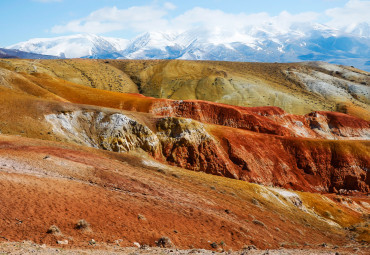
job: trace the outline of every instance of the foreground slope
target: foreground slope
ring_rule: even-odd
[[[354,198],[338,196],[326,196],[301,192],[293,192],[205,174],[192,172],[164,165],[151,160],[131,155],[120,154],[66,144],[5,135],[0,135],[0,165],[1,215],[0,219],[2,239],[12,241],[30,240],[37,243],[45,243],[54,245],[58,241],[68,240],[66,247],[87,247],[90,240],[94,239],[98,246],[105,243],[123,246],[132,246],[134,242],[154,246],[156,241],[163,236],[167,236],[177,248],[190,248],[194,247],[210,249],[213,242],[225,249],[240,249],[246,245],[254,245],[263,249],[277,248],[281,246],[294,248],[304,246],[314,248],[325,242],[329,247],[354,245],[358,247],[350,238],[367,241],[369,228],[365,226],[361,214],[369,212],[368,198]],[[77,229],[76,224],[81,218],[89,223],[89,228]],[[59,232],[47,233],[52,225],[58,226]],[[344,227],[353,228],[353,231],[346,231]]]
[[[242,106],[278,106],[289,113],[298,114],[305,114],[315,111],[338,111],[369,120],[370,112],[370,78],[369,73],[357,69],[318,62],[294,64],[243,63],[229,62],[191,61],[167,60],[119,60],[43,60],[39,61],[17,60],[1,61],[1,66],[6,69],[18,72],[39,73],[95,88],[121,92],[137,93],[158,98],[166,98],[178,100],[197,99]]]

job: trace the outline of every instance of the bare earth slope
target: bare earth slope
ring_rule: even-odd
[[[74,60],[0,60],[0,239],[10,241],[30,240],[37,243],[55,244],[58,240],[68,247],[85,247],[92,238],[100,245],[108,244],[129,246],[136,242],[153,246],[163,236],[168,236],[177,248],[199,248],[218,249],[240,249],[245,245],[255,245],[260,248],[299,247],[303,245],[315,247],[319,244],[328,243],[332,246],[358,245],[369,242],[369,229],[368,225],[370,180],[370,123],[368,119],[368,73],[319,63],[288,66],[209,62],[210,72],[233,69],[241,75],[251,68],[254,78],[288,91],[291,87],[278,83],[279,75],[261,77],[271,68],[284,76],[284,70],[296,73],[288,79],[288,84],[299,84],[294,79],[309,79],[302,74],[321,75],[329,68],[342,68],[342,80],[352,79],[358,86],[343,88],[335,99],[330,92],[326,98],[315,97],[305,88],[300,88],[294,97],[298,100],[295,108],[303,102],[303,95],[321,102],[318,110],[304,115],[295,115],[275,106],[245,107],[195,100],[169,100],[119,92],[131,92],[156,91],[156,84],[168,84],[163,80],[155,80],[163,68],[177,68],[177,75],[185,71],[181,79],[201,79],[199,73],[209,77],[205,62],[161,61],[118,61]],[[351,99],[340,106],[352,115],[328,111],[324,106],[346,98],[348,90],[355,91]],[[76,229],[78,219],[85,219],[91,225],[86,230]],[[46,233],[51,225],[56,225],[62,233]],[[194,76],[190,77],[188,69],[195,65]],[[339,76],[334,69],[330,77]],[[187,82],[180,87],[185,90]],[[336,82],[333,86],[343,86]]]
[[[168,236],[177,248],[189,248],[193,247],[211,249],[211,243],[216,242],[220,248],[230,249],[240,249],[246,245],[254,245],[260,248],[299,247],[303,245],[313,248],[325,243],[332,248],[336,246],[356,245],[345,236],[358,237],[358,240],[368,240],[367,229],[362,222],[361,213],[368,213],[368,199],[347,198],[281,190],[240,181],[193,172],[160,164],[152,160],[59,143],[2,135],[0,135],[0,157],[2,164],[0,168],[1,213],[0,218],[2,239],[13,241],[29,240],[38,243],[56,244],[57,241],[69,241],[65,247],[88,247],[91,239],[95,239],[97,247],[105,243],[123,246],[133,246],[134,242],[154,246],[156,241],[163,236]],[[89,229],[77,229],[76,224],[80,219],[85,219],[89,224]],[[61,231],[53,234],[46,233],[53,224]],[[356,226],[356,230],[349,232],[342,228]]]
[[[350,67],[339,66],[320,62],[294,63],[290,64],[248,63],[205,61],[157,60],[87,60],[76,59],[72,60],[4,60],[0,62],[0,66],[19,72],[34,73],[41,73],[91,87],[114,91],[135,93],[139,92],[146,96],[179,100],[197,99],[242,106],[277,106],[289,113],[298,114],[305,114],[315,111],[338,111],[369,120],[370,112],[370,77],[369,73]]]

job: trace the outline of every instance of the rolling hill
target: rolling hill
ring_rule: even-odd
[[[0,210],[1,239],[11,241],[31,240],[36,243],[73,248],[77,247],[103,249],[107,246],[126,247],[138,243],[140,247],[155,246],[185,249],[202,248],[218,251],[222,250],[297,248],[315,251],[325,246],[346,253],[358,249],[365,254],[369,249],[369,206],[370,177],[368,169],[370,164],[369,73],[357,69],[320,62],[287,64],[275,64],[165,60],[150,61],[69,59],[45,60],[1,59],[0,64]],[[76,224],[82,219],[86,221],[85,227]]]

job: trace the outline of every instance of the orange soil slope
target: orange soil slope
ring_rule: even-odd
[[[366,211],[364,198],[356,202],[348,197],[354,208],[349,208],[336,201],[340,201],[341,197],[335,196],[333,201],[316,194],[303,193],[295,194],[289,191],[287,197],[283,190],[271,189],[240,181],[170,167],[136,157],[58,143],[11,136],[0,135],[0,203],[0,216],[1,238],[12,241],[29,240],[39,243],[55,244],[57,240],[68,240],[68,247],[87,247],[89,240],[93,239],[100,243],[116,243],[122,246],[132,246],[134,242],[154,246],[156,240],[163,236],[168,236],[177,248],[189,248],[194,247],[211,249],[211,242],[222,243],[225,249],[239,249],[246,245],[253,244],[260,248],[315,246],[324,243],[341,246],[353,243],[350,238],[357,236],[361,240],[367,240],[362,232],[347,232],[342,227],[358,226],[362,223],[361,214],[354,209]],[[80,219],[85,219],[91,226],[86,230],[79,230],[74,227]],[[61,230],[60,234],[48,234],[47,229],[54,224]],[[361,225],[361,231],[369,231]]]
[[[243,180],[301,190],[326,192],[330,191],[353,190],[368,192],[370,183],[367,167],[370,163],[369,150],[369,141],[340,141],[306,140],[302,137],[340,139],[368,139],[370,122],[339,113],[318,112],[304,116],[289,115],[277,107],[247,108],[198,101],[178,101],[149,98],[134,94],[124,94],[93,89],[70,83],[65,84],[56,79],[48,79],[42,74],[24,76],[52,95],[64,99],[50,101],[49,95],[45,99],[38,99],[44,95],[38,92],[3,88],[1,115],[2,124],[0,129],[3,133],[18,134],[30,137],[80,143],[82,138],[75,135],[65,136],[66,131],[56,132],[44,118],[53,113],[60,126],[66,125],[61,119],[65,119],[69,124],[81,126],[83,130],[76,128],[77,132],[84,132],[92,136],[102,137],[94,129],[103,122],[97,122],[89,127],[83,127],[79,124],[88,120],[81,120],[82,116],[72,120],[71,116],[80,111],[99,113],[106,112],[110,116],[115,113],[121,113],[120,109],[131,110],[123,113],[134,118],[155,133],[152,137],[162,133],[166,134],[156,149],[141,146],[135,147],[149,153],[158,159],[185,168]],[[208,124],[203,131],[196,131],[203,137],[199,143],[185,137],[185,141],[177,138],[189,132],[187,126],[178,121],[176,117],[191,118]],[[147,138],[135,135],[132,139],[141,141]],[[162,117],[153,116],[176,116],[168,121]],[[98,106],[110,107],[115,109],[99,108]],[[192,124],[194,129],[199,129],[197,124]],[[293,140],[289,137],[301,137]],[[108,148],[97,144],[101,148]],[[220,125],[231,126],[227,128]],[[80,105],[88,104],[97,106]],[[138,113],[147,112],[152,114]],[[112,137],[111,142],[116,138]],[[79,103],[72,104],[66,102]]]

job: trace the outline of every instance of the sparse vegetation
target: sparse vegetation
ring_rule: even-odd
[[[79,230],[88,230],[90,228],[90,224],[85,220],[84,219],[80,219],[76,224],[75,228]]]
[[[49,227],[47,231],[48,234],[60,235],[62,234],[60,229],[55,225],[53,225]]]

